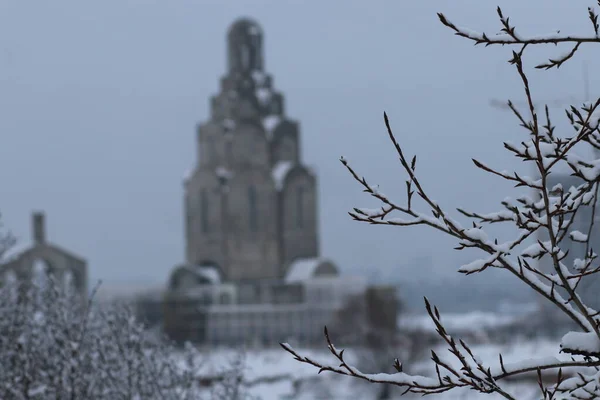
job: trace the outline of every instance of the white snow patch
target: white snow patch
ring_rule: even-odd
[[[488,239],[488,236],[484,230],[480,228],[470,228],[463,231],[463,233],[470,239],[481,242],[486,243]]]
[[[223,127],[228,131],[235,129],[236,125],[235,121],[234,120],[230,118],[227,118],[223,120]]]
[[[573,241],[580,242],[586,242],[588,238],[588,235],[576,230],[570,232],[570,237]]]
[[[264,105],[268,103],[272,96],[272,93],[270,89],[264,88],[260,88],[255,91],[257,97],[260,102]]]
[[[35,386],[34,384],[34,387],[28,390],[27,395],[30,397],[35,397],[39,395],[43,395],[46,391],[47,389],[46,385],[39,385]]]
[[[263,125],[267,132],[271,133],[277,126],[281,121],[281,117],[277,115],[272,115],[265,117],[263,120]]]
[[[280,161],[276,163],[272,170],[272,176],[277,190],[282,190],[287,175],[292,168],[294,164],[290,161]]]
[[[368,208],[358,208],[357,210],[368,217],[376,217],[382,215],[384,212],[382,207],[379,208],[374,209]]]
[[[216,267],[205,265],[200,266],[196,265],[191,265],[184,268],[198,276],[206,279],[213,284],[219,284],[221,281],[220,275]]]
[[[600,340],[597,335],[593,332],[570,332],[563,336],[561,343],[561,349],[566,352],[575,351],[573,352],[596,353],[600,353]]]
[[[215,169],[215,173],[217,176],[218,177],[227,180],[231,179],[233,177],[233,173],[229,170],[226,168],[222,166],[220,166]]]
[[[478,259],[471,262],[463,265],[459,268],[459,272],[466,273],[470,273],[482,270],[486,265],[490,265],[498,258],[498,254],[495,254],[489,258],[485,259]]]
[[[248,387],[249,394],[265,399],[275,399],[292,398],[300,400],[333,399],[364,399],[375,398],[380,386],[329,373],[318,374],[318,368],[296,361],[293,356],[278,348],[256,349],[248,348],[244,356],[244,382],[254,382],[268,377],[274,380]],[[512,341],[504,345],[490,344],[470,346],[480,358],[483,365],[491,367],[493,372],[500,372],[498,354],[501,353],[507,370],[512,370],[518,367],[530,366],[534,363],[546,364],[556,360],[569,361],[571,357],[559,354],[556,341]],[[202,355],[202,374],[208,374],[227,369],[237,350],[218,348]],[[529,383],[501,380],[502,388],[506,390],[519,399],[531,399],[540,392],[536,382]],[[467,388],[459,388],[431,397],[437,400],[473,400],[482,398],[481,394]],[[324,344],[323,348],[313,349],[295,348],[302,355],[325,364],[334,364],[338,361],[328,352]],[[425,355],[422,359],[413,364],[415,374],[433,378],[437,376],[432,362]],[[360,354],[355,353],[354,348],[347,348],[343,356],[350,365],[357,365]],[[294,382],[302,383],[296,396],[292,396]],[[489,400],[502,400],[501,396],[496,394],[482,396]],[[454,357],[450,358],[452,366],[460,370],[461,364]],[[440,355],[446,352],[446,346],[442,345],[433,349]],[[545,353],[546,357],[536,358]]]
[[[521,252],[521,256],[534,258],[547,253],[547,250],[538,243],[533,243]]]
[[[483,330],[505,326],[517,322],[521,316],[510,314],[501,314],[490,312],[472,311],[474,312],[452,314],[454,313],[441,314],[442,322],[445,328],[451,332],[462,332],[479,330]],[[412,316],[401,320],[402,327],[414,330],[423,330],[431,332],[435,332],[436,328],[429,315],[425,315]]]
[[[258,86],[261,86],[265,84],[266,80],[266,75],[263,71],[255,70],[253,71],[252,72],[252,77],[255,82]]]
[[[189,181],[193,175],[194,173],[194,169],[189,169],[184,173],[183,178],[184,183]]]
[[[28,250],[35,246],[29,241],[23,241],[17,240],[17,243],[11,247],[5,252],[0,260],[0,264],[2,264],[13,260],[19,257],[23,253]]]
[[[554,185],[551,190],[550,193],[561,193],[563,192],[563,188],[562,184],[558,183],[559,184]]]
[[[285,279],[287,283],[288,282],[302,281],[307,280],[313,277],[317,269],[325,260],[318,258],[307,258],[305,259],[299,259],[293,262],[290,266],[289,271]]]
[[[599,125],[600,121],[600,107],[597,107],[594,111],[590,117],[589,124],[591,129],[597,129]]]

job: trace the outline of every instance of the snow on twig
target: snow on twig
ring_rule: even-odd
[[[592,398],[600,398],[600,313],[587,305],[578,290],[583,279],[600,271],[600,265],[595,265],[597,256],[591,243],[600,183],[600,160],[581,158],[573,150],[584,143],[600,151],[600,99],[567,109],[566,114],[574,133],[560,136],[551,119],[548,107],[540,108],[534,100],[525,55],[531,47],[548,44],[569,46],[564,52],[532,67],[540,70],[557,69],[576,56],[584,45],[600,43],[598,15],[592,7],[587,10],[593,31],[590,36],[565,35],[557,31],[547,35],[529,36],[522,34],[508,16],[498,7],[497,12],[501,28],[498,34],[479,32],[453,24],[444,14],[438,14],[441,23],[463,38],[484,46],[509,45],[512,49],[509,64],[513,66],[522,85],[527,107],[524,112],[520,111],[509,100],[508,105],[527,138],[518,143],[504,142],[504,148],[518,160],[527,164],[533,171],[531,177],[515,171],[496,169],[482,161],[473,159],[474,165],[492,178],[500,178],[530,192],[502,200],[500,211],[482,213],[459,208],[458,212],[468,223],[460,222],[430,196],[416,169],[416,156],[408,157],[392,131],[388,116],[384,112],[384,121],[388,136],[405,174],[406,200],[401,202],[390,198],[354,170],[343,157],[340,161],[367,193],[381,205],[377,208],[355,208],[349,214],[354,220],[377,225],[409,226],[423,225],[449,236],[457,242],[456,250],[475,249],[483,253],[477,259],[460,267],[459,271],[466,274],[479,273],[490,267],[506,270],[527,287],[540,295],[559,312],[568,317],[582,331],[568,333],[563,339],[561,346],[563,352],[585,357],[580,361],[561,362],[554,358],[529,359],[509,365],[500,360],[499,365],[484,366],[468,344],[454,338],[446,332],[438,311],[426,299],[426,308],[436,327],[437,333],[461,368],[457,369],[432,351],[437,376],[433,378],[409,375],[400,371],[395,374],[366,374],[345,362],[343,352],[334,346],[326,330],[325,335],[328,347],[335,358],[335,364],[304,357],[288,345],[281,345],[300,362],[311,364],[321,371],[329,371],[373,382],[394,384],[413,392],[431,394],[465,386],[482,393],[496,393],[507,399],[514,399],[501,385],[503,378],[536,372],[544,400]],[[500,240],[489,233],[486,226],[498,223],[515,225],[518,233],[509,240]],[[553,182],[559,167],[567,167],[579,183],[572,185]],[[582,243],[586,251],[569,262],[568,242]],[[541,371],[553,370],[558,372],[556,383],[549,386],[542,382]],[[562,369],[573,367],[587,370],[575,378],[563,379]],[[585,227],[579,221],[591,209],[591,218],[585,217]],[[547,268],[541,268],[540,259],[550,264]],[[404,365],[398,361],[393,365]]]

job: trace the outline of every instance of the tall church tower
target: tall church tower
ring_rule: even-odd
[[[211,98],[210,120],[199,125],[197,131],[197,166],[184,183],[185,193],[186,257],[188,264],[212,265],[220,271],[224,280],[239,281],[282,278],[291,262],[296,259],[317,257],[319,252],[317,229],[317,195],[315,175],[301,163],[298,123],[284,117],[284,97],[272,89],[272,77],[264,72],[262,29],[253,21],[245,18],[237,21],[230,27],[227,38],[227,73],[221,80],[221,92]]]

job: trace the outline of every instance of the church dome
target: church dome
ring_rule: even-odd
[[[184,264],[175,268],[172,273],[169,282],[169,289],[176,291],[190,289],[202,285],[215,285],[221,283],[221,273],[217,267],[209,265],[194,265]]]

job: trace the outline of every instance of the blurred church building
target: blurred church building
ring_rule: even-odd
[[[162,317],[165,333],[174,340],[217,345],[239,344],[253,342],[272,344],[292,338],[301,343],[323,341],[323,326],[330,322],[350,297],[372,292],[364,278],[342,275],[333,261],[321,258],[318,228],[318,193],[316,172],[305,165],[302,159],[299,123],[286,117],[284,96],[274,89],[272,76],[266,72],[263,56],[263,34],[260,26],[252,20],[240,19],[230,27],[227,38],[227,71],[220,84],[220,93],[211,98],[210,119],[198,126],[196,134],[197,164],[184,180],[186,261],[172,270],[163,299]]]

